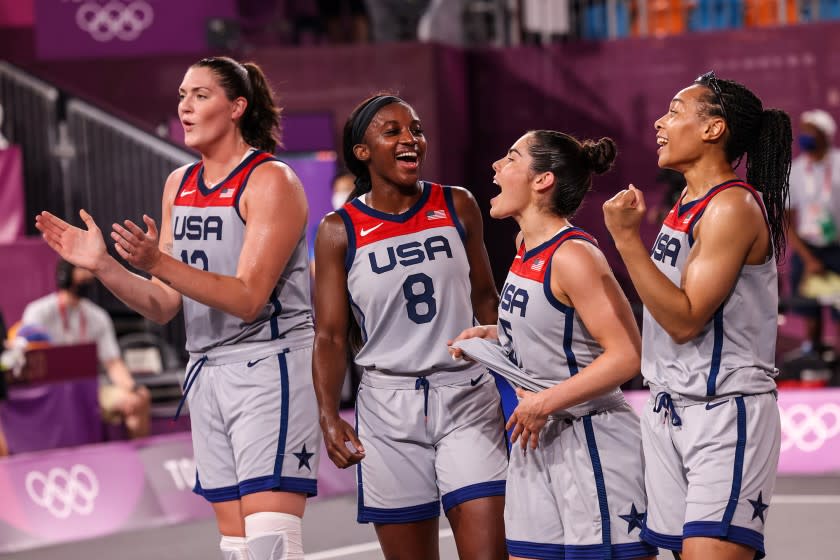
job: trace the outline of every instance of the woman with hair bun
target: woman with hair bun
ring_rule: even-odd
[[[35,222],[49,245],[65,259],[94,273],[106,287],[131,308],[157,323],[169,322],[183,306],[190,359],[184,389],[189,408],[196,468],[195,490],[212,504],[221,536],[220,547],[224,560],[303,560],[301,524],[307,497],[315,494],[321,434],[317,427],[316,401],[310,376],[313,336],[305,230],[308,208],[302,185],[293,171],[273,156],[278,140],[279,110],[260,67],[225,57],[204,58],[188,68],[179,88],[178,114],[185,132],[185,143],[200,153],[201,160],[173,171],[164,185],[160,234],[153,219],[145,215],[146,232],[129,220],[114,225],[111,234],[117,254],[130,265],[151,275],[149,279],[136,275],[108,254],[102,234],[90,214],[80,211],[87,229],[77,228],[44,211]]]
[[[535,393],[516,388],[519,403],[508,421],[512,443],[520,442],[520,449],[512,447],[507,481],[505,518],[507,547],[512,558],[600,558],[627,559],[653,558],[657,549],[639,540],[646,509],[639,418],[625,401],[619,387],[639,372],[641,340],[631,309],[595,239],[570,221],[592,184],[592,175],[609,171],[616,156],[616,145],[610,138],[580,141],[566,134],[543,129],[525,133],[492,168],[501,193],[490,201],[492,218],[515,218],[521,230],[517,238],[518,250],[502,291],[497,323],[464,330],[457,340],[478,337],[498,341],[523,374],[543,390]],[[461,351],[453,347],[453,355],[461,357]]]

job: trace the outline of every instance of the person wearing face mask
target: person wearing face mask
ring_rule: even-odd
[[[103,416],[106,420],[122,420],[131,438],[148,436],[150,427],[150,394],[147,388],[136,383],[121,357],[112,321],[107,312],[87,298],[95,280],[91,272],[59,259],[56,271],[57,291],[29,303],[24,311],[21,325],[36,326],[44,330],[53,344],[78,344],[96,342],[99,360],[111,382],[100,387],[99,398]]]
[[[801,153],[792,163],[790,177],[790,203],[788,236],[793,252],[791,263],[791,287],[794,295],[800,294],[803,283],[809,278],[829,272],[840,273],[840,151],[832,145],[836,124],[830,114],[820,108],[804,112],[801,116],[799,142]],[[816,302],[795,305],[793,311],[806,319],[806,340],[802,343],[803,354],[823,350],[822,335],[822,315],[820,306]],[[840,312],[833,308],[832,316],[835,321],[840,320]]]

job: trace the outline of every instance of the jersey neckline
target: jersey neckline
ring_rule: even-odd
[[[420,181],[423,190],[420,197],[409,209],[402,213],[398,214],[390,214],[374,209],[362,202],[360,198],[355,198],[348,203],[361,212],[370,216],[383,220],[398,223],[404,223],[413,217],[427,202],[431,194],[432,189],[430,183],[426,181]]]

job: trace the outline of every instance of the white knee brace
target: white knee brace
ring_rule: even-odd
[[[290,514],[271,512],[258,512],[245,517],[245,529],[249,560],[304,560],[302,543],[301,518]]]
[[[248,553],[248,549],[245,537],[238,537],[224,536],[221,537],[220,546],[223,560],[249,560]]]

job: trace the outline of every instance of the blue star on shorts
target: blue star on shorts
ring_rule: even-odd
[[[763,503],[762,492],[760,492],[757,500],[748,500],[753,507],[754,511],[751,519],[760,518],[763,524],[765,521],[765,511],[769,508],[769,504]]]
[[[305,466],[309,470],[311,471],[311,468],[309,464],[309,459],[315,454],[307,452],[305,442],[302,449],[300,453],[292,453],[299,461],[298,470]]]
[[[628,522],[628,535],[635,528],[642,529],[644,520],[645,512],[638,512],[636,508],[634,502],[631,506],[631,510],[629,514],[625,515],[619,515],[622,519]]]

